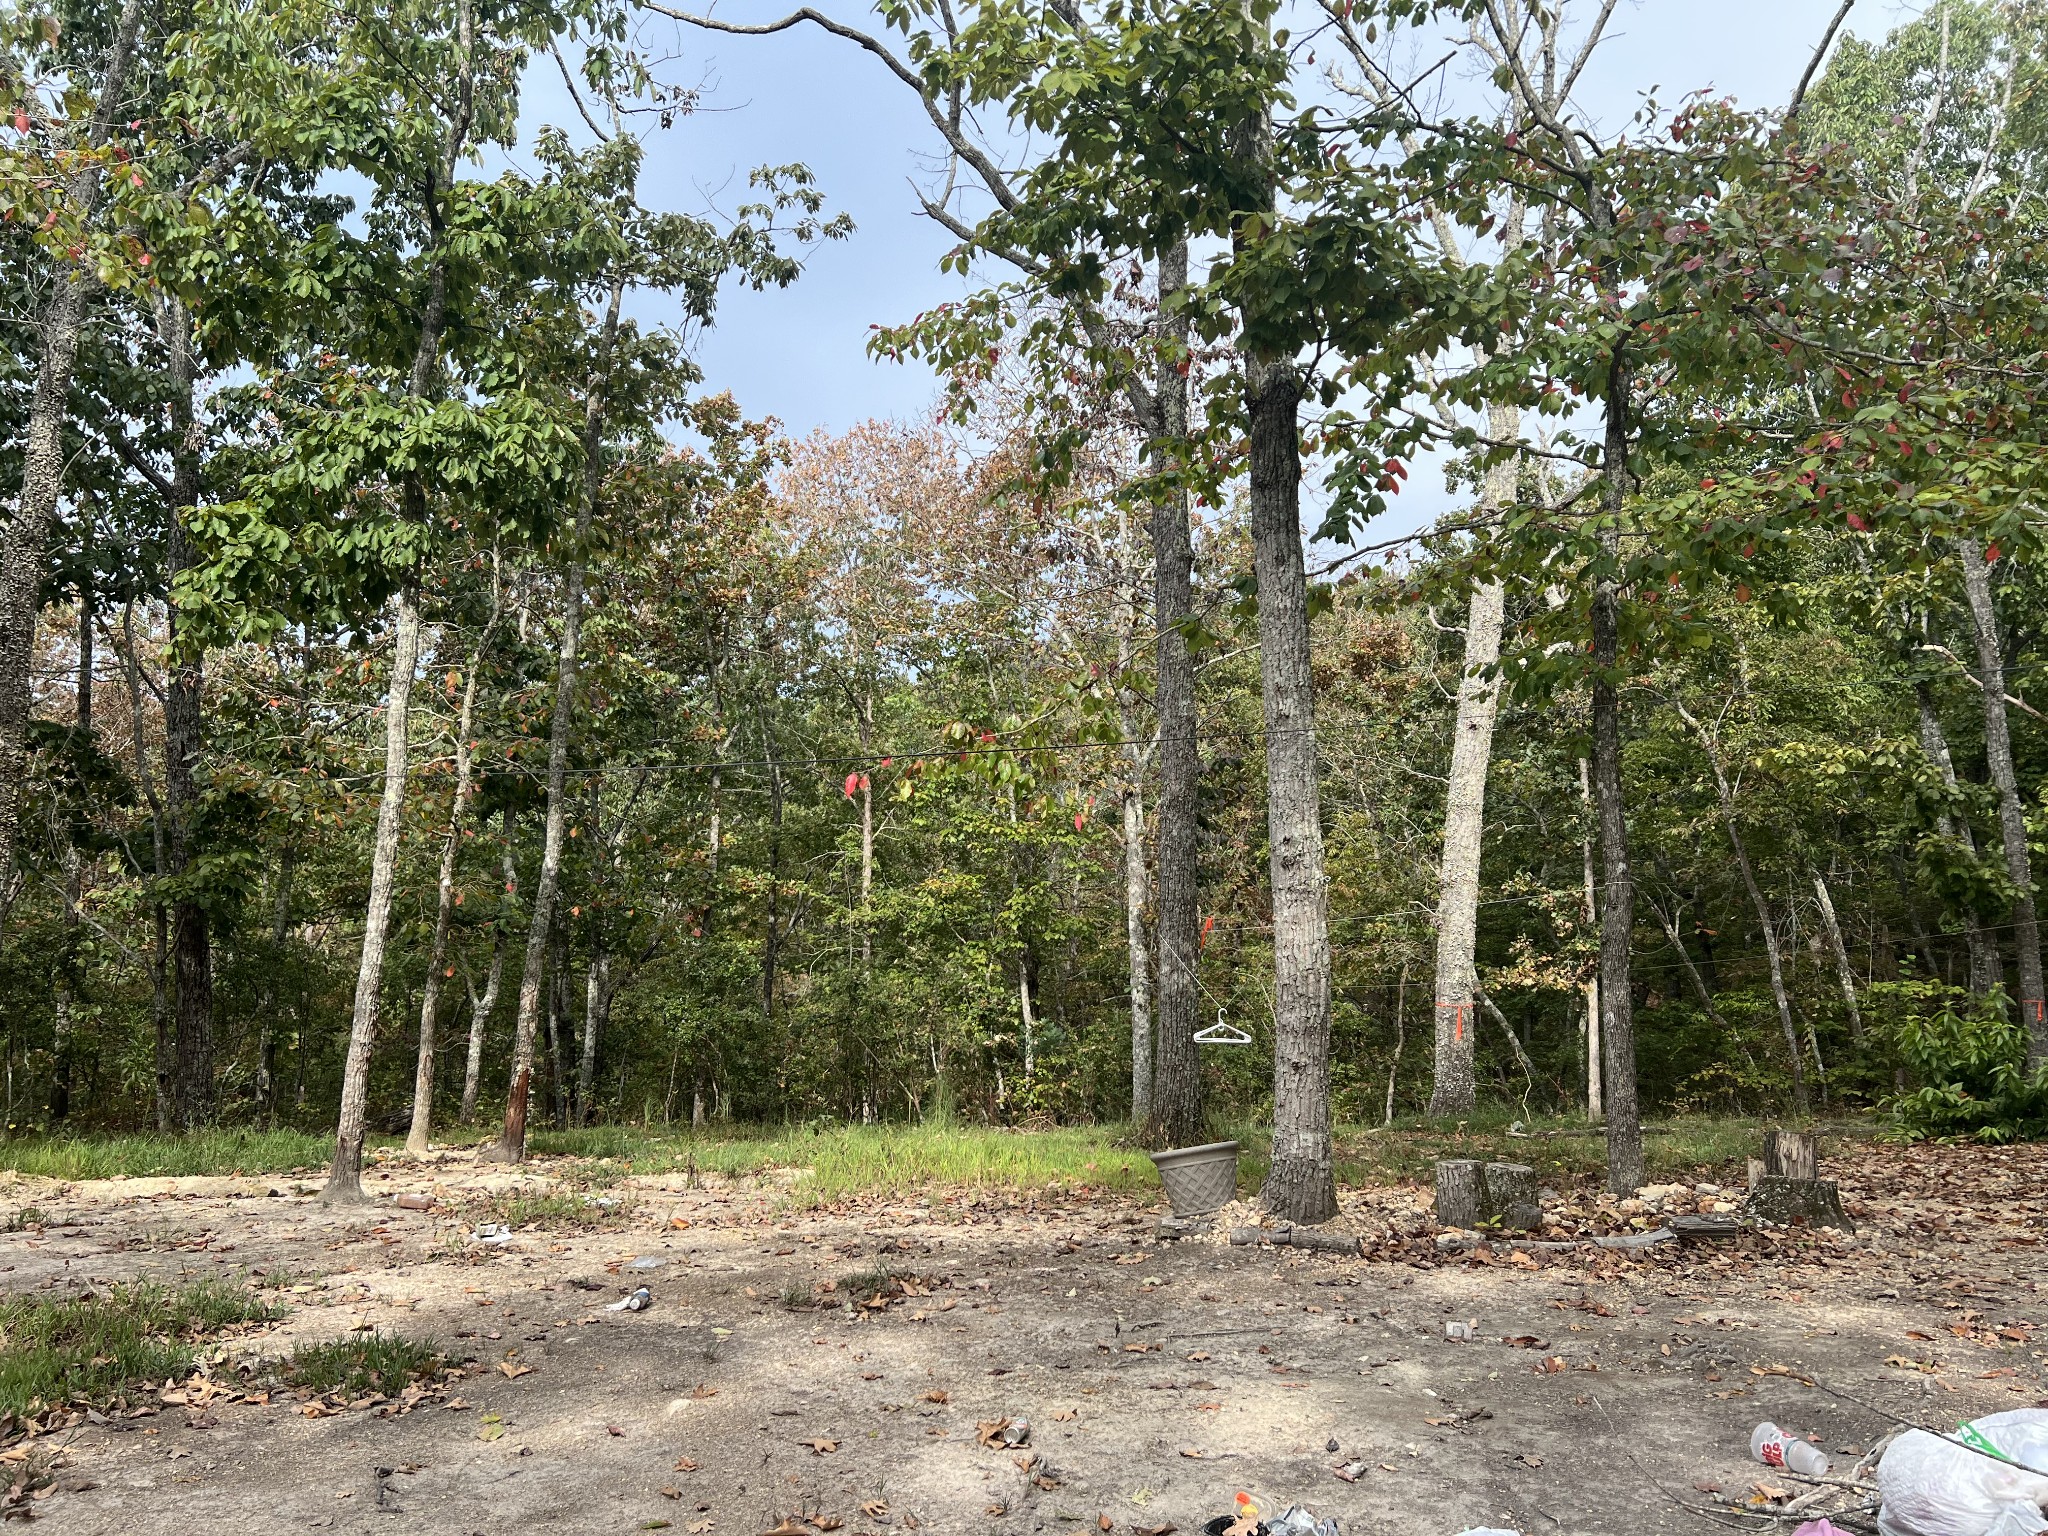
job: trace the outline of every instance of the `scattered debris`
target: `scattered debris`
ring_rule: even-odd
[[[650,1289],[642,1285],[619,1301],[608,1305],[604,1310],[611,1312],[637,1312],[646,1310],[651,1306],[652,1298]]]

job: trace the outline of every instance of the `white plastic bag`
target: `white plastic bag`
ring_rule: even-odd
[[[1886,1451],[1877,1472],[1881,1497],[1880,1530],[1887,1536],[2035,1536],[2048,1530],[2042,1509],[2048,1508],[2048,1411],[2031,1409],[1990,1415],[1965,1425],[1949,1438],[1915,1430],[1898,1437]],[[1973,1444],[2010,1459],[2003,1461],[1969,1448]]]

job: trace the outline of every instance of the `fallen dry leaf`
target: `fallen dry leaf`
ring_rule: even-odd
[[[535,1373],[535,1368],[524,1364],[511,1361],[502,1361],[497,1368],[500,1373],[509,1379],[515,1379],[522,1376]]]
[[[989,1448],[1001,1448],[1003,1443],[1002,1432],[1009,1427],[1011,1420],[1006,1417],[977,1423],[977,1437],[979,1445]]]
[[[1052,1420],[1056,1422],[1068,1422],[1075,1421],[1078,1417],[1077,1411],[1072,1409],[1060,1409],[1054,1411],[1051,1415]]]
[[[862,1502],[860,1506],[862,1513],[870,1518],[878,1518],[888,1513],[888,1506],[885,1500],[876,1499]]]
[[[798,1442],[808,1447],[817,1455],[835,1454],[839,1446],[836,1441],[820,1437]]]
[[[699,1463],[687,1456],[682,1456],[677,1459],[673,1466],[673,1470],[688,1472],[693,1472],[699,1469]]]
[[[918,1400],[943,1405],[950,1401],[949,1393],[942,1389],[932,1389],[921,1394]]]

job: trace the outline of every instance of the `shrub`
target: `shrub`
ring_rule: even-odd
[[[1884,1105],[1909,1139],[1973,1139],[1991,1143],[2048,1136],[2048,1069],[2029,1073],[2026,1064],[2028,1037],[2023,1026],[2010,1017],[2002,991],[1981,997],[1929,980],[1906,980],[1872,987],[1873,1014],[1883,1021],[1917,1086],[1891,1096]]]

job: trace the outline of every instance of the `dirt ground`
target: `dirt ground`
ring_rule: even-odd
[[[1419,1190],[1348,1195],[1346,1220],[1360,1232],[1409,1234],[1402,1259],[1344,1259],[1209,1240],[1156,1241],[1157,1210],[1107,1198],[895,1201],[792,1215],[774,1182],[691,1188],[683,1177],[634,1179],[605,1192],[634,1201],[630,1215],[605,1230],[522,1230],[502,1249],[477,1244],[461,1203],[510,1184],[559,1191],[561,1168],[485,1171],[459,1153],[427,1166],[385,1162],[368,1178],[376,1206],[336,1215],[292,1179],[132,1179],[61,1185],[0,1176],[0,1209],[38,1206],[43,1228],[0,1235],[0,1289],[61,1292],[116,1279],[292,1272],[289,1315],[234,1348],[269,1355],[369,1326],[431,1339],[474,1371],[403,1414],[386,1402],[310,1416],[296,1397],[178,1404],[65,1431],[64,1487],[35,1507],[51,1535],[215,1528],[336,1533],[682,1532],[758,1536],[793,1516],[842,1532],[1194,1532],[1246,1489],[1271,1513],[1298,1500],[1353,1533],[1453,1534],[1469,1526],[1620,1536],[1723,1528],[1731,1518],[1687,1507],[1750,1489],[1749,1429],[1764,1418],[1861,1450],[1888,1426],[1883,1415],[1796,1379],[1805,1375],[1897,1415],[1939,1425],[2047,1397],[2041,1329],[2048,1149],[1868,1148],[1832,1164],[1861,1228],[1854,1237],[1780,1233],[1722,1243],[1509,1258],[1437,1252]],[[885,1305],[845,1305],[878,1265],[909,1279]],[[1028,1419],[1028,1444],[985,1446],[979,1424]],[[654,1298],[645,1312],[602,1310],[642,1282]],[[437,1194],[436,1211],[398,1210],[398,1193]],[[1447,1340],[1446,1321],[1476,1321],[1475,1342]]]

